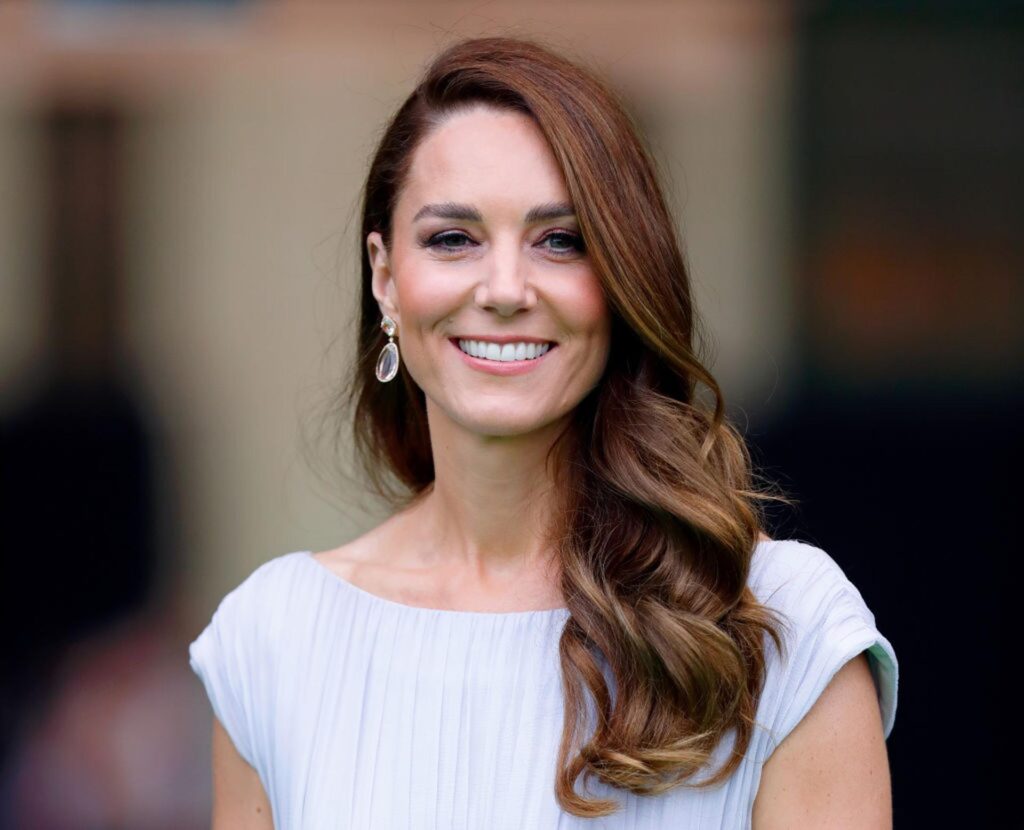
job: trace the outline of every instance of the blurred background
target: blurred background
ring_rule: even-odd
[[[800,538],[827,550],[859,588],[901,661],[898,715],[889,743],[896,827],[1000,826],[1010,795],[1006,766],[1017,737],[1009,714],[1009,616],[1021,549],[1010,528],[1022,459],[1024,41],[1024,17],[1017,3],[949,2],[619,2],[127,2],[0,3],[0,632],[0,826],[15,828],[200,828],[210,821],[209,707],[186,653],[223,595],[261,563],[288,551],[333,548],[385,516],[333,462],[315,442],[324,403],[348,365],[358,266],[358,197],[375,140],[432,55],[462,35],[503,34],[536,37],[607,76],[630,104],[657,155],[713,346],[712,367],[760,468],[800,503],[773,515],[775,538]]]

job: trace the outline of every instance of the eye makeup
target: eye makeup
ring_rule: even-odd
[[[420,247],[448,253],[455,253],[478,244],[471,241],[471,245],[459,245],[453,246],[448,243],[471,238],[465,232],[451,230],[437,233],[419,240]],[[567,248],[548,247],[549,252],[558,257],[567,257],[580,255],[586,252],[582,236],[575,232],[564,230],[555,230],[548,233],[540,240],[538,244],[546,243],[553,239],[565,239],[571,247]]]

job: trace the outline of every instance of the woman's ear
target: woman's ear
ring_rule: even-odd
[[[374,296],[378,302],[382,310],[400,326],[400,320],[397,307],[397,292],[390,264],[389,256],[381,235],[377,230],[368,234],[366,242],[369,259],[372,270],[371,288]]]

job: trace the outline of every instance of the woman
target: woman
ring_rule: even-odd
[[[459,42],[439,55],[388,126],[369,170],[363,205],[361,326],[350,393],[357,446],[376,489],[396,502],[395,515],[366,535],[330,551],[297,551],[269,560],[226,597],[189,653],[213,703],[214,827],[663,828],[889,826],[891,810],[885,742],[895,718],[897,658],[856,589],[825,551],[796,540],[771,541],[762,531],[761,500],[780,497],[752,488],[749,456],[739,435],[724,419],[720,390],[696,354],[689,278],[648,155],[614,95],[594,76],[528,40],[485,38]],[[698,381],[715,397],[710,413],[699,401]]]

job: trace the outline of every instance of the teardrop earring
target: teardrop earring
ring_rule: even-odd
[[[394,340],[396,325],[394,320],[385,314],[380,324],[382,329],[389,339],[379,354],[376,366],[376,377],[381,382],[391,381],[397,374],[400,361],[398,347]]]

